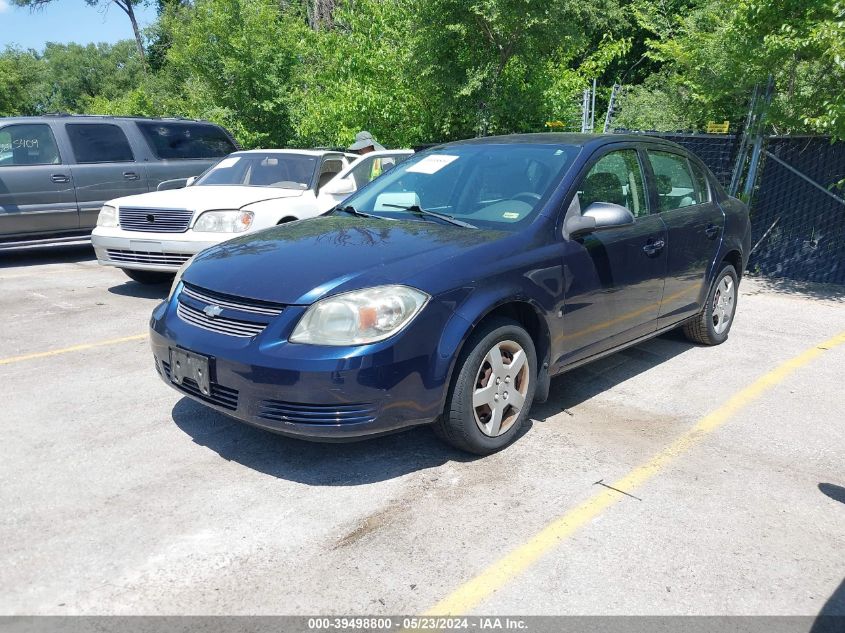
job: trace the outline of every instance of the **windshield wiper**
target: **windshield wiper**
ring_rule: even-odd
[[[381,206],[396,208],[411,212],[416,215],[423,216],[434,217],[445,221],[454,225],[469,228],[477,229],[478,227],[474,225],[455,218],[450,215],[422,209],[418,204],[410,205],[402,205],[385,203]]]
[[[343,212],[359,217],[382,219],[388,219],[383,216],[379,216],[363,212],[356,209],[351,205],[344,206],[338,206],[334,207],[333,211],[339,211]]]

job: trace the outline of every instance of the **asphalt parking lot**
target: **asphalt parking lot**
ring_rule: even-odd
[[[311,444],[253,429],[204,408],[165,386],[155,372],[145,336],[149,314],[168,288],[139,286],[114,269],[100,268],[87,247],[0,254],[2,429],[0,613],[16,614],[405,614],[452,610],[489,614],[845,614],[845,345],[842,339],[820,345],[845,331],[845,289],[745,280],[730,341],[716,348],[698,347],[671,333],[555,379],[550,401],[533,409],[531,429],[510,448],[488,458],[474,459],[440,444],[427,427],[355,444]]]

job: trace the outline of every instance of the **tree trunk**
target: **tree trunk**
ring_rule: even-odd
[[[333,23],[333,14],[335,6],[335,0],[311,0],[307,6],[308,17],[310,27],[314,30],[318,30],[322,27],[331,28]]]
[[[147,69],[146,59],[143,44],[143,42],[132,2],[132,0],[113,0],[115,4],[125,12],[129,18],[132,26],[137,47],[144,72],[146,73]]]

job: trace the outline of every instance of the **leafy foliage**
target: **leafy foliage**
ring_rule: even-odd
[[[159,20],[139,39],[111,45],[48,44],[42,52],[8,49],[0,55],[0,116],[57,111],[199,117],[221,122],[246,146],[334,146],[348,144],[359,129],[368,129],[387,146],[399,146],[486,134],[546,130],[546,121],[561,121],[567,129],[579,129],[581,94],[594,77],[599,82],[598,117],[614,82],[626,84],[616,124],[629,128],[664,130],[700,129],[711,120],[742,124],[752,88],[774,73],[777,89],[768,121],[778,132],[821,132],[845,136],[845,0],[158,0]],[[29,6],[50,0],[14,0]]]

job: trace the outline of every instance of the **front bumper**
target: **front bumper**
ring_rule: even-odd
[[[305,310],[305,306],[289,306],[258,335],[252,338],[238,338],[198,328],[178,317],[175,300],[158,305],[151,320],[151,344],[158,373],[167,384],[189,397],[238,420],[282,434],[325,441],[349,439],[380,434],[434,421],[442,410],[447,384],[447,359],[439,358],[436,349],[439,334],[450,315],[445,308],[429,304],[413,323],[395,338],[368,346],[350,347],[327,347],[287,343],[287,337]],[[177,347],[209,357],[211,392],[205,396],[190,382],[178,386],[170,380],[170,349]]]
[[[231,238],[233,234],[195,234],[190,231],[178,234],[167,234],[127,231],[117,228],[96,227],[93,232],[91,239],[99,264],[129,269],[168,272],[176,272],[190,257],[209,247]]]

